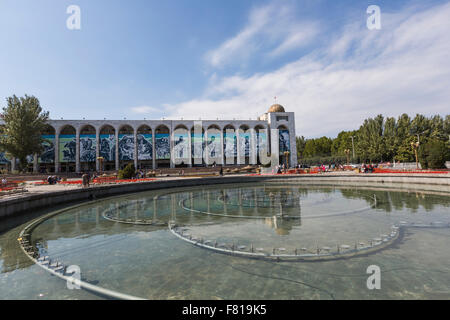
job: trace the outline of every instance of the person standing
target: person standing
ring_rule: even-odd
[[[87,180],[88,182],[88,176],[85,172],[82,176],[82,187],[85,188],[86,188],[88,184]]]

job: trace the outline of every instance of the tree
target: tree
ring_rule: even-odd
[[[446,142],[435,138],[432,138],[426,143],[419,147],[419,157],[423,170],[428,168],[433,169],[438,169],[445,168],[445,162],[450,160],[450,152]]]
[[[47,120],[49,117],[49,113],[43,111],[37,98],[33,96],[17,97],[15,95],[7,98],[7,107],[3,108],[3,119],[5,123],[0,129],[0,148],[5,151],[11,156],[19,159],[21,171],[25,169],[27,165],[27,156],[37,153],[41,153],[43,149],[42,144],[44,140],[40,134],[45,130]]]
[[[384,126],[383,141],[385,154],[384,152],[383,158],[388,160],[392,160],[395,156],[395,152],[398,147],[396,143],[397,126],[395,118],[391,117],[387,117]]]
[[[363,124],[360,128],[357,135],[358,139],[357,146],[358,153],[363,161],[369,160],[370,162],[383,160],[383,154],[385,154],[384,147],[383,139],[383,135],[384,119],[382,115],[379,115],[373,119],[371,118],[365,120]]]
[[[296,137],[297,156],[298,159],[302,159],[304,156],[304,152],[306,144],[306,140],[303,135],[300,137]]]
[[[129,163],[123,170],[119,170],[118,177],[120,179],[130,179],[135,177],[136,173],[136,171],[133,163]]]
[[[397,120],[396,133],[396,137],[394,142],[396,147],[395,150],[395,161],[408,162],[414,161],[414,152],[411,147],[411,142],[415,142],[414,137],[410,135],[411,125],[411,121],[410,117],[406,114],[402,114]]]

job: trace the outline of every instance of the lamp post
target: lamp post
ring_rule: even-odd
[[[413,149],[415,154],[416,162],[416,168],[419,169],[418,162],[418,149],[420,144],[419,142],[413,143],[415,142],[411,142],[411,146]]]
[[[289,166],[289,157],[290,153],[289,151],[285,151],[284,153],[286,164],[286,170]]]
[[[349,165],[349,158],[350,150],[349,149],[345,149],[344,151],[346,155],[347,159],[347,165]]]
[[[103,164],[104,158],[102,157],[98,157],[97,159],[99,162],[100,172],[103,172]]]

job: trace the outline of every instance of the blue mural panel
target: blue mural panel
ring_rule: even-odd
[[[100,156],[104,158],[104,161],[109,162],[114,162],[115,160],[115,149],[116,151],[115,142],[115,135],[111,134],[103,134],[105,135],[100,135]]]
[[[87,134],[85,135],[80,135],[80,162],[96,162],[96,146],[97,144],[96,139],[96,135],[94,134]]]
[[[134,160],[134,145],[135,147],[134,139],[134,135],[132,134],[119,134],[119,160],[122,161],[129,161]]]
[[[189,158],[189,147],[188,134],[186,131],[185,133],[181,132],[175,132],[174,135],[174,155],[176,159],[185,159]]]
[[[10,163],[10,159],[6,156],[6,152],[0,152],[0,164],[8,164]]]
[[[43,146],[43,151],[39,157],[38,160],[39,163],[54,163],[55,157],[55,135],[43,135],[42,138],[44,139]]]
[[[206,143],[205,145],[204,138],[204,134],[196,133],[192,133],[191,136],[191,145],[192,157],[195,159],[199,159],[203,158],[203,156],[205,149]]]
[[[216,158],[221,156],[221,132],[208,132],[208,139],[207,144],[208,156],[211,158]]]
[[[268,151],[267,138],[266,132],[256,132],[257,138],[257,155],[260,155],[260,150],[261,150],[267,154]]]
[[[74,135],[60,135],[59,138],[59,161],[63,163],[70,162],[75,162],[76,154],[76,136]]]
[[[137,136],[138,152],[138,160],[152,160],[153,149],[152,134],[138,134]]]
[[[279,130],[279,147],[280,155],[286,151],[290,151],[290,142],[289,131],[287,130]]]
[[[239,136],[240,140],[240,148],[241,152],[244,151],[243,154],[246,156],[244,157],[249,157],[250,153],[250,131],[246,132],[241,132]]]
[[[158,133],[160,134],[156,134],[156,159],[159,160],[166,160],[170,159],[170,138],[169,133]]]
[[[234,131],[229,133],[225,133],[224,136],[224,148],[225,158],[232,158],[237,157],[237,137]]]

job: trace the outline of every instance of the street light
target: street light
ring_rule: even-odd
[[[104,158],[102,157],[98,157],[97,159],[99,162],[100,172],[103,172],[103,164]]]
[[[344,151],[346,155],[347,159],[347,165],[349,165],[349,158],[350,150],[349,149],[345,149]]]
[[[290,152],[289,151],[285,151],[284,154],[286,162],[286,170],[289,166],[289,156]]]
[[[420,144],[419,142],[413,143],[415,142],[411,142],[411,146],[413,149],[415,154],[416,162],[416,168],[419,169],[418,162],[418,149]]]

